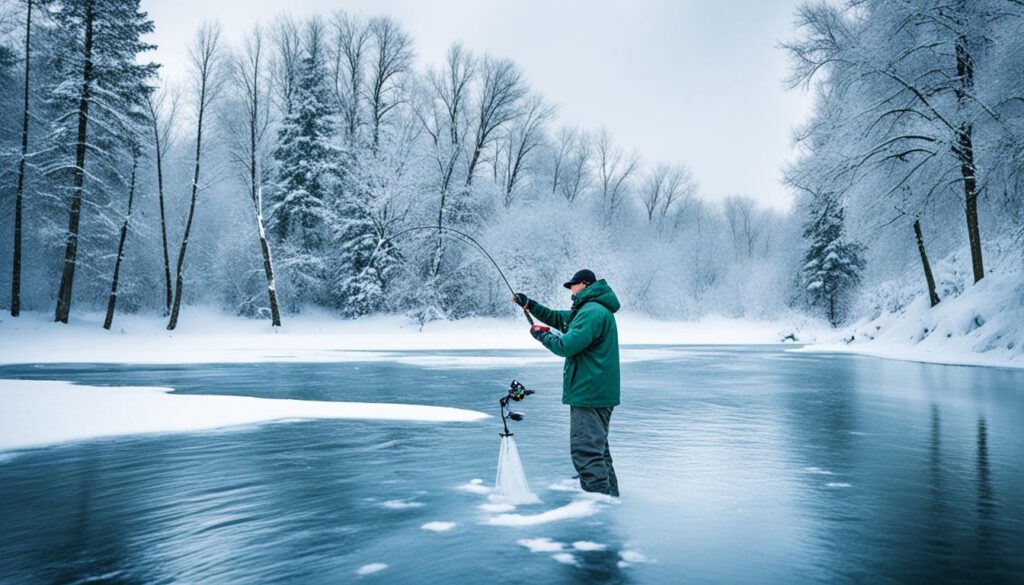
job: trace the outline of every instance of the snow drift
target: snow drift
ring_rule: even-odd
[[[78,440],[131,434],[196,431],[272,421],[307,419],[363,419],[444,422],[467,422],[485,419],[488,415],[475,411],[452,408],[406,404],[342,402],[260,398],[237,396],[173,394],[171,388],[153,387],[99,387],[78,385],[61,381],[0,380],[0,450],[27,448]]]

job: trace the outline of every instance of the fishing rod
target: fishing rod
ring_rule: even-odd
[[[451,232],[460,236],[474,245],[483,253],[496,269],[514,298],[516,293],[497,263],[481,244],[475,240],[472,236],[454,228],[439,225],[437,226],[414,226],[398,232],[382,240],[381,245],[385,241],[390,241],[407,233],[422,230],[440,230]],[[533,319],[526,307],[522,307],[523,313],[532,327],[535,324]]]

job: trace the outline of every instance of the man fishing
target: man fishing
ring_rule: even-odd
[[[531,327],[531,334],[554,354],[565,357],[562,403],[570,406],[570,443],[571,457],[583,490],[619,497],[618,484],[608,443],[609,424],[613,409],[620,403],[620,376],[617,331],[614,314],[621,306],[615,294],[604,279],[597,280],[592,270],[579,270],[564,286],[572,292],[571,310],[555,310],[548,308],[520,293],[513,294],[513,301],[551,327],[560,331],[561,336],[551,332],[548,327],[537,325]]]

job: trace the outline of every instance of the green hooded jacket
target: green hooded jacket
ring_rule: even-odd
[[[620,402],[620,377],[617,329],[614,314],[621,306],[615,294],[603,278],[587,287],[574,297],[571,310],[552,310],[530,299],[527,305],[528,310],[542,322],[562,332],[561,336],[550,334],[543,337],[542,342],[550,351],[559,356],[565,357],[562,403],[573,406],[596,407],[617,406]]]

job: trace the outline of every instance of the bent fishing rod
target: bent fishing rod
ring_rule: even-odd
[[[383,238],[378,245],[378,250],[384,241],[391,241],[398,237],[411,232],[423,230],[434,230],[451,232],[458,235],[474,245],[483,253],[496,269],[514,298],[516,293],[497,263],[481,244],[468,234],[457,229],[445,226],[415,226],[400,231],[386,238]],[[523,313],[532,327],[535,324],[533,319],[526,307],[522,307]]]

